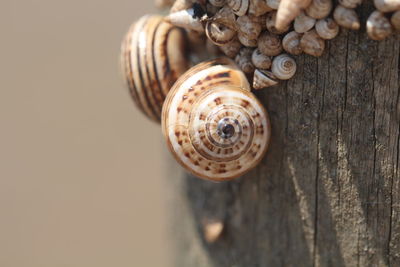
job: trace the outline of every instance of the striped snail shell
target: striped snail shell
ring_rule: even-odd
[[[121,52],[121,66],[124,78],[134,102],[139,109],[146,115],[153,120],[160,121],[162,105],[169,90],[178,77],[188,69],[188,63],[185,56],[185,35],[182,30],[164,21],[163,17],[155,15],[148,15],[141,18],[131,26],[122,43]]]
[[[250,91],[250,86],[245,76],[229,58],[220,58],[215,60],[201,63],[188,70],[174,85],[167,97],[162,112],[162,128],[168,147],[178,162],[187,170],[196,176],[202,178],[217,181],[229,180],[242,175],[254,167],[262,158],[267,149],[271,134],[268,116],[262,105]]]

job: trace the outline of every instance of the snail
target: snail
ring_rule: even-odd
[[[242,16],[246,14],[249,7],[249,4],[250,0],[227,0],[227,4],[229,8],[230,7],[235,14],[239,16]]]
[[[300,47],[302,48],[303,52],[309,55],[313,56],[318,57],[322,55],[325,49],[325,43],[324,39],[321,38],[316,31],[317,30],[312,30],[310,31],[305,33],[302,37],[300,41]]]
[[[316,22],[316,19],[311,17],[307,15],[303,12],[300,12],[298,16],[295,18],[294,23],[294,30],[299,33],[304,33],[312,29],[314,26]]]
[[[289,53],[293,55],[300,55],[303,51],[300,45],[300,41],[302,37],[302,34],[295,31],[292,31],[285,35],[285,36],[282,41],[282,45],[284,50]]]
[[[395,11],[400,10],[400,0],[374,0],[374,4],[377,9],[382,12],[391,12]]]
[[[354,9],[347,8],[341,5],[337,5],[334,11],[333,15],[334,19],[337,23],[339,25],[345,28],[353,30],[357,30],[360,28],[360,24],[358,16]]]
[[[327,17],[330,13],[332,9],[333,3],[332,5],[332,0],[313,0],[306,10],[307,15],[313,18],[317,19],[321,19]]]
[[[275,76],[276,77],[281,80],[287,80],[293,77],[296,72],[297,68],[297,66],[295,60],[288,55],[286,54],[281,54],[273,59],[271,68],[272,72]]]
[[[189,64],[185,55],[185,33],[180,29],[164,21],[163,17],[155,15],[148,15],[141,18],[131,26],[122,43],[121,52],[121,66],[124,78],[134,102],[141,111],[150,118],[155,121],[160,121],[162,104],[169,90],[178,77],[187,70]]]
[[[296,17],[301,11],[309,6],[311,2],[311,0],[281,0],[281,2],[278,9],[276,21],[276,27],[278,30],[287,27]]]
[[[228,58],[217,58],[219,59],[201,63],[191,68],[177,80],[167,97],[162,110],[162,129],[168,148],[179,163],[187,170],[196,176],[202,178],[217,181],[229,180],[241,176],[257,165],[262,158],[267,149],[271,135],[270,124],[267,112],[262,105],[250,91],[250,86],[243,72],[238,69],[232,60]]]
[[[369,17],[367,21],[367,33],[370,38],[374,40],[382,40],[389,36],[392,32],[392,26],[389,20],[384,15],[384,14],[379,11],[374,11]]]
[[[278,80],[276,76],[271,72],[266,70],[258,69],[256,69],[254,73],[253,80],[253,88],[257,90],[264,88],[266,88],[278,84]]]
[[[282,51],[282,43],[280,37],[277,35],[266,32],[265,32],[260,35],[260,36],[258,40],[258,47],[261,52],[265,55],[270,56],[275,56],[279,55]]]
[[[335,21],[333,19],[329,18],[325,18],[325,19],[318,20],[315,26],[315,29],[319,36],[324,39],[329,40],[334,38],[338,35],[339,31],[339,27]]]

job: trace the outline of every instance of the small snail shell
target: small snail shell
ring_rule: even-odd
[[[226,6],[222,8],[212,17],[212,20],[227,26],[228,27],[234,29],[236,28],[236,17],[232,10],[228,7]]]
[[[359,5],[361,4],[362,0],[339,0],[339,4],[340,4],[345,7],[350,8],[355,8]]]
[[[358,16],[356,12],[352,9],[346,8],[340,5],[337,5],[334,11],[333,15],[334,19],[337,23],[339,25],[345,28],[353,30],[357,30],[360,28],[360,24]]]
[[[211,17],[215,15],[221,8],[219,7],[217,7],[209,3],[206,4],[206,10],[205,8],[207,15],[207,17]]]
[[[394,13],[393,14],[391,18],[391,22],[393,26],[396,30],[400,30],[400,10]]]
[[[264,70],[256,69],[254,73],[253,80],[253,87],[256,91],[257,90],[269,87],[278,84],[277,78],[276,78],[272,72]]]
[[[372,12],[367,21],[367,33],[370,38],[374,40],[382,40],[389,36],[392,32],[392,27],[390,22],[384,15],[384,14],[379,11],[376,11]]]
[[[302,36],[303,35],[295,31],[292,31],[285,35],[285,36],[282,41],[282,45],[284,50],[289,53],[293,55],[299,55],[303,52],[301,47],[300,45],[300,41]]]
[[[305,33],[302,37],[300,41],[300,45],[303,50],[304,53],[317,57],[321,56],[323,54],[325,47],[325,41],[319,36],[315,30],[311,30],[311,31]]]
[[[380,11],[383,12],[391,12],[395,11],[400,10],[400,0],[374,0],[375,7]]]
[[[271,9],[276,10],[278,9],[280,4],[281,0],[266,0],[266,3]]]
[[[289,25],[286,27],[279,30],[275,27],[276,23],[276,17],[277,13],[278,12],[275,11],[267,13],[266,18],[266,27],[270,33],[276,34],[280,34],[284,33],[288,31],[290,27],[290,25]]]
[[[339,4],[340,4],[345,7],[348,8],[355,8],[362,3],[362,0],[339,0]]]
[[[296,72],[297,66],[295,60],[288,55],[286,54],[281,54],[273,59],[271,68],[272,72],[278,79],[283,80],[287,80],[293,77]]]
[[[206,35],[208,38],[210,40],[216,45],[220,46],[228,43],[232,41],[236,36],[236,31],[228,27],[215,21],[208,21],[205,28]]]
[[[164,19],[168,22],[176,26],[191,30],[197,31],[200,32],[204,32],[204,28],[201,21],[201,17],[197,13],[194,8],[188,8],[190,9],[181,10],[170,14]]]
[[[124,77],[136,106],[149,117],[155,121],[159,121],[161,116],[161,108],[165,98],[169,90],[178,77],[188,69],[188,63],[185,54],[185,35],[182,29],[180,29],[168,23],[164,22],[163,17],[154,15],[149,15],[141,18],[135,23],[131,27],[126,35],[121,48],[121,64]]]
[[[313,0],[310,5],[306,8],[306,11],[307,15],[313,18],[317,19],[321,19],[327,17],[330,13],[332,9],[332,0]]]
[[[221,58],[216,60],[202,63],[192,68],[179,78],[168,95],[163,107],[162,118],[162,129],[169,149],[178,162],[187,170],[198,177],[218,181],[229,180],[242,175],[257,165],[262,158],[267,149],[271,134],[270,125],[267,113],[262,105],[250,91],[250,86],[245,76],[235,65],[232,61],[226,58]]]
[[[236,63],[242,71],[246,73],[253,73],[255,68],[252,62],[252,56],[253,50],[252,48],[244,47],[240,49],[239,54],[235,57],[235,61]]]
[[[209,3],[214,6],[219,7],[223,7],[225,4],[226,0],[208,0]]]
[[[238,36],[238,39],[244,46],[249,47],[257,47],[258,43],[257,44],[257,39],[249,39],[247,35],[246,35],[241,32],[239,32],[237,36]]]
[[[258,18],[254,16],[249,16],[245,15],[237,18],[236,23],[238,29],[242,34],[246,36],[250,39],[257,39],[262,30],[261,24],[259,22]]]
[[[319,36],[322,38],[327,40],[335,38],[338,35],[339,31],[339,27],[336,22],[332,19],[331,18],[328,18],[324,19],[318,20],[315,26],[315,29]]]
[[[219,47],[222,52],[227,56],[231,58],[235,58],[242,46],[242,45],[238,39],[235,39],[231,42],[226,44]]]
[[[227,4],[232,10],[236,15],[241,16],[245,15],[249,7],[249,1],[251,0],[227,0]]]
[[[304,33],[312,29],[314,26],[316,22],[316,19],[308,16],[303,12],[302,12],[295,18],[294,23],[294,30],[299,33]]]
[[[252,54],[251,60],[255,68],[262,69],[268,69],[272,66],[271,65],[272,62],[270,57],[265,55],[261,53],[259,49],[258,48],[254,50]]]
[[[174,13],[183,10],[191,8],[196,1],[197,0],[176,0],[173,4],[170,10],[171,13]]]
[[[268,6],[265,0],[250,0],[250,3],[248,12],[250,15],[259,16],[263,15],[268,12],[274,9]]]
[[[297,16],[301,11],[302,10],[309,6],[311,2],[311,0],[282,0],[279,6],[278,13],[277,11],[276,28],[279,29],[283,29],[289,25]]]
[[[260,36],[258,40],[258,47],[261,52],[265,55],[270,56],[274,56],[279,55],[282,51],[282,44],[280,39],[278,35],[275,35],[267,32],[263,32]]]

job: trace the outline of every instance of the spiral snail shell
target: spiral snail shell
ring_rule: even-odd
[[[121,66],[124,78],[128,87],[133,100],[137,107],[146,115],[153,120],[160,121],[162,105],[169,90],[178,77],[188,69],[188,63],[185,56],[185,35],[182,30],[164,21],[163,17],[155,15],[148,15],[141,18],[131,26],[122,43],[121,52]]]
[[[173,155],[182,166],[193,174],[201,178],[217,181],[228,180],[242,175],[254,167],[262,158],[267,149],[271,134],[268,116],[262,105],[250,91],[250,86],[245,76],[235,65],[233,61],[227,58],[220,58],[215,60],[201,63],[188,70],[184,75],[180,77],[171,90],[166,99],[162,113],[162,129],[168,146]]]

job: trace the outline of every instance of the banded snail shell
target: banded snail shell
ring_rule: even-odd
[[[137,107],[146,115],[153,120],[160,121],[162,105],[168,92],[178,77],[188,69],[188,62],[185,55],[185,33],[180,29],[164,21],[163,17],[155,15],[148,15],[141,18],[131,26],[122,43],[121,52],[121,66],[124,78],[128,87],[133,100]]]
[[[162,114],[162,129],[169,149],[180,164],[187,170],[196,176],[202,178],[217,181],[229,180],[240,176],[254,167],[262,158],[267,149],[271,134],[269,121],[267,113],[262,105],[250,91],[250,86],[244,74],[235,65],[233,61],[227,58],[220,58],[215,60],[201,63],[190,69],[182,76],[177,81],[166,98]]]

